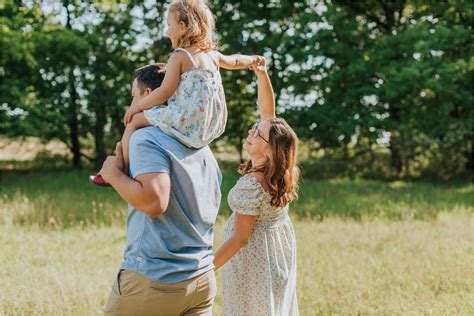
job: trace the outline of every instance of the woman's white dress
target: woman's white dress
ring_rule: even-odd
[[[223,266],[223,311],[225,316],[243,315],[252,316],[281,315],[281,316],[298,315],[298,308],[296,292],[296,242],[293,227],[288,214],[288,205],[282,208],[276,208],[270,205],[271,196],[252,175],[245,175],[239,179],[228,195],[228,203],[233,212],[228,221],[224,231],[224,241],[231,237],[234,226],[235,213],[257,216],[256,223],[247,244]]]

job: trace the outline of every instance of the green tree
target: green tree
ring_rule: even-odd
[[[71,0],[64,0],[55,4],[54,9],[47,14],[45,10],[47,3],[36,3],[31,6],[20,1],[6,3],[2,10],[2,20],[6,26],[2,28],[2,44],[7,47],[2,56],[2,105],[2,122],[1,131],[10,135],[28,135],[37,136],[46,140],[56,138],[62,141],[70,148],[73,157],[72,164],[76,169],[82,166],[81,157],[86,157],[100,165],[105,157],[106,152],[112,148],[114,142],[118,140],[123,130],[122,117],[125,108],[131,102],[130,91],[133,70],[141,63],[137,58],[147,47],[133,48],[140,33],[140,25],[135,25],[132,10],[141,8],[142,4],[134,1],[115,3],[97,1],[92,4],[87,1]],[[94,143],[95,156],[86,154],[90,138]]]
[[[269,73],[271,77],[277,100],[281,100],[278,111],[282,111],[286,105],[281,97],[288,84],[287,69],[292,62],[291,56],[287,54],[293,47],[294,43],[290,41],[296,17],[304,5],[305,1],[237,1],[231,2],[220,0],[209,1],[211,9],[215,15],[220,51],[225,54],[240,53],[251,55],[264,55],[270,64]],[[223,138],[237,149],[242,161],[242,144],[253,121],[257,119],[256,112],[257,99],[256,94],[256,84],[253,73],[247,70],[238,71],[221,71],[229,113],[228,124]]]
[[[0,132],[7,135],[16,136],[26,134],[33,134],[37,133],[36,126],[24,118],[28,115],[27,106],[33,106],[36,92],[34,88],[34,82],[38,80],[38,63],[35,57],[36,47],[34,42],[35,36],[43,26],[44,22],[44,16],[42,16],[39,6],[35,5],[31,8],[24,8],[19,5],[18,1],[6,1],[0,5],[0,22],[1,26],[0,31],[2,51],[1,58],[1,67],[0,74],[2,79],[1,92],[1,99],[2,97],[0,116],[1,121]]]
[[[472,65],[470,52],[472,47],[472,6],[466,1],[437,2],[428,4],[421,1],[396,1],[388,2],[366,1],[349,2],[345,1],[328,1],[323,4],[317,4],[298,17],[300,28],[297,38],[298,44],[292,54],[297,62],[304,66],[300,72],[292,74],[292,81],[300,80],[294,92],[304,95],[313,91],[316,96],[315,101],[303,108],[290,111],[292,122],[301,127],[301,135],[314,138],[325,147],[347,146],[352,140],[366,138],[373,144],[384,134],[390,133],[389,147],[391,154],[391,164],[397,174],[402,176],[408,174],[410,163],[428,150],[441,150],[443,159],[451,167],[464,163],[472,168],[472,131],[471,127],[472,117]],[[455,154],[454,148],[465,155]],[[449,143],[449,150],[443,149]]]
[[[34,4],[30,7],[15,2],[7,2],[2,9],[5,25],[2,35],[2,39],[5,49],[2,62],[5,74],[2,97],[4,98],[2,112],[5,124],[1,128],[7,135],[31,135],[41,137],[45,139],[58,138],[68,145],[73,155],[73,167],[81,168],[78,115],[79,100],[74,82],[81,65],[88,54],[89,46],[80,32],[52,21],[51,16],[46,16],[38,4]],[[24,50],[15,46],[14,42],[22,43]]]
[[[87,30],[87,40],[91,43],[92,51],[82,72],[82,77],[87,93],[88,108],[91,113],[88,124],[90,133],[93,135],[95,152],[95,163],[97,168],[101,165],[109,151],[113,148],[115,143],[119,140],[124,128],[122,119],[125,108],[130,104],[131,98],[130,94],[131,90],[132,72],[136,68],[138,53],[131,48],[136,44],[138,32],[133,28],[133,18],[130,11],[136,6],[131,2],[114,3],[104,2],[97,2],[90,7],[88,15],[97,17],[98,23],[84,25]]]

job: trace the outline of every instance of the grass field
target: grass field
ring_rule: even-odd
[[[474,188],[471,183],[434,184],[419,182],[400,182],[332,180],[319,181],[310,179],[302,183],[299,201],[291,207],[298,245],[298,296],[301,315],[473,315],[474,309]],[[2,172],[0,211],[0,242],[2,246],[0,260],[0,315],[101,315],[124,250],[126,207],[112,190],[97,189],[87,183],[87,172],[63,171],[43,172]],[[224,200],[221,217],[216,225],[215,246],[221,243],[222,231],[229,210]],[[227,173],[224,178],[223,189],[224,197],[237,178],[237,174]],[[221,315],[219,292],[214,315]]]
[[[435,184],[426,182],[405,182],[401,181],[389,182],[377,180],[351,180],[341,179],[327,180],[303,179],[300,188],[300,199],[291,205],[291,213],[299,219],[321,220],[328,217],[339,217],[360,220],[379,218],[394,220],[414,219],[429,220],[436,219],[439,213],[473,214],[474,210],[474,184],[467,182],[439,183]],[[0,190],[0,201],[4,206],[0,211],[0,222],[6,222],[45,227],[69,227],[79,225],[101,225],[122,224],[127,211],[118,195],[111,189],[98,188],[90,184],[88,178],[90,171],[51,171],[47,172],[29,171],[22,172],[4,171],[2,175],[2,186]],[[224,173],[220,215],[228,216],[231,212],[226,202],[227,193],[237,180],[238,173]]]

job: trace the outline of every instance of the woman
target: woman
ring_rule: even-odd
[[[297,198],[296,192],[299,173],[296,164],[298,138],[285,120],[275,117],[275,103],[273,90],[264,63],[264,67],[252,68],[258,77],[258,99],[261,121],[250,129],[244,147],[251,159],[242,164],[239,171],[242,176],[228,194],[228,202],[233,212],[229,219],[224,231],[224,242],[215,254],[214,264],[216,270],[223,266],[223,311],[225,316],[242,315],[248,316],[275,315],[299,315],[296,294],[296,244],[293,227],[288,214],[288,204]]]

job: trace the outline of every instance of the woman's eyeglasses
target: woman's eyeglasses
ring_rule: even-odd
[[[254,139],[258,137],[259,137],[265,141],[265,142],[269,144],[269,141],[264,138],[261,134],[261,132],[258,127],[259,126],[259,122],[256,122],[252,127],[253,133],[253,137]]]

